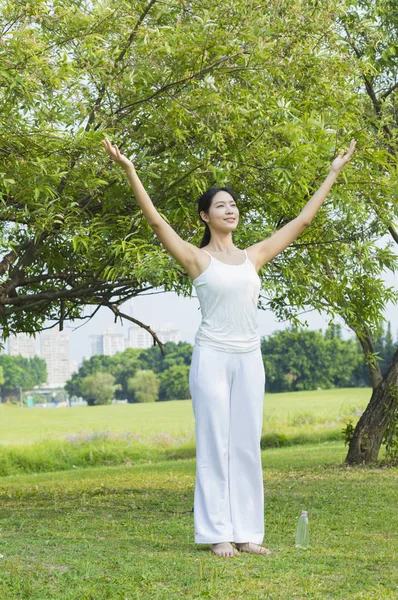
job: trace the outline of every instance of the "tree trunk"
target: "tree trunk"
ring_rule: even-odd
[[[382,441],[388,427],[391,423],[395,410],[398,404],[398,349],[394,355],[390,366],[383,378],[374,389],[371,399],[367,407],[358,422],[349,445],[349,450],[345,462],[349,464],[367,463],[376,462]]]

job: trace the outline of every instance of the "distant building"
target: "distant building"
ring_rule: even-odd
[[[128,338],[126,341],[126,346],[133,348],[148,348],[153,346],[153,336],[145,329],[134,323],[132,323],[128,330]],[[156,324],[150,323],[150,327],[156,334],[162,343],[172,342],[179,343],[181,338],[181,331],[173,325],[174,324],[169,322],[162,324]],[[139,318],[135,313],[134,308],[135,299],[131,299],[122,304],[122,312],[132,317]]]
[[[111,356],[119,352],[123,352],[127,348],[150,348],[153,344],[153,336],[143,328],[135,324],[128,328],[128,338],[125,339],[123,333],[116,331],[112,328],[107,328],[102,335],[89,335],[90,345],[90,356],[102,354]],[[163,325],[151,325],[151,329],[156,332],[161,342],[164,343],[171,341],[178,343],[180,340],[180,330],[175,328],[170,322]]]
[[[54,329],[49,332],[42,334],[40,339],[41,345],[41,357],[46,361],[48,377],[47,384],[50,387],[63,387],[66,382],[71,376],[70,343],[70,333]]]
[[[103,336],[101,335],[90,335],[89,337],[90,349],[90,356],[98,355],[100,354],[104,354],[103,341]]]
[[[152,328],[157,334],[159,338],[162,343],[171,342],[178,344],[180,341],[180,329],[174,327],[172,323],[165,323],[165,324],[158,326],[156,329]]]
[[[119,352],[123,352],[126,347],[125,339],[123,333],[119,333],[115,331],[111,328],[106,328],[103,335],[103,354],[111,356]]]
[[[153,344],[153,338],[151,334],[141,327],[135,324],[128,328],[128,338],[127,343],[128,347],[133,348],[150,348]]]
[[[26,358],[32,358],[37,355],[36,346],[36,339],[33,337],[25,333],[19,333],[14,336],[11,336],[8,340],[8,354],[13,356],[20,355]]]
[[[93,335],[89,336],[90,344],[90,356],[92,356],[100,354],[112,356],[117,353],[125,351],[126,345],[125,339],[123,334],[113,330],[112,328],[106,328],[103,335]]]
[[[153,336],[146,330],[138,325],[134,324],[128,329],[128,339],[127,343],[130,348],[147,348],[153,346]],[[172,323],[167,323],[162,325],[151,324],[151,328],[156,334],[162,343],[170,342],[179,343],[180,339],[180,330],[174,327]]]

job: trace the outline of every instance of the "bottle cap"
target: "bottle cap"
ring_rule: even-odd
[[[304,515],[308,515],[308,512],[304,510],[303,510],[301,514]]]

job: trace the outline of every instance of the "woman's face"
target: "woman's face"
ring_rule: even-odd
[[[203,211],[201,213],[202,218],[210,225],[214,228],[224,231],[235,230],[237,226],[239,218],[239,212],[235,200],[228,192],[221,190],[214,195],[208,214]]]

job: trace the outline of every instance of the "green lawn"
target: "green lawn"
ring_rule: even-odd
[[[209,546],[194,544],[192,507],[195,481],[195,448],[193,411],[190,401],[59,409],[25,409],[0,405],[0,473],[12,475],[0,477],[0,600],[55,600],[156,599],[198,598],[283,600],[398,599],[398,520],[397,501],[398,467],[374,466],[352,468],[343,464],[347,451],[339,431],[350,417],[355,424],[370,398],[370,388],[265,395],[262,451],[265,497],[265,545],[271,549],[271,556],[256,556],[245,553],[236,558],[215,557]],[[295,548],[293,539],[301,509],[309,511],[311,544],[307,552]],[[267,446],[298,441],[302,444],[276,448]]]
[[[194,544],[192,505],[195,480],[195,462],[194,458],[139,465],[74,469],[70,471],[11,476],[0,478],[0,598],[6,600],[22,599],[37,600],[89,600],[115,599],[159,600],[207,598],[238,600],[268,600],[313,599],[321,600],[398,599],[398,515],[397,506],[398,468],[349,467],[342,464],[347,451],[342,441],[318,444],[266,449],[262,451],[265,497],[265,544],[273,553],[268,556],[256,556],[243,553],[239,557],[225,558],[212,555],[210,546]],[[294,537],[298,516],[303,508],[309,511],[311,544],[307,551],[294,548]],[[146,406],[137,408],[149,411],[153,407]]]
[[[158,444],[160,438],[169,436],[171,442],[191,436],[194,431],[194,416],[190,400],[136,404],[91,407],[51,408],[22,408],[0,404],[0,444],[26,444],[42,440],[68,439],[79,434],[81,438],[95,432],[109,432],[113,435],[133,433],[147,443]],[[371,394],[371,388],[341,388],[336,389],[276,394],[266,394],[264,400],[264,415],[263,434],[283,433],[289,436],[305,433],[315,435],[319,432],[332,430],[339,431],[350,417],[356,422],[360,413],[368,404]]]
[[[53,471],[96,466],[136,465],[165,460],[175,460],[195,457],[195,426],[191,400],[140,404],[85,407],[37,409],[0,405],[0,476],[22,473]],[[313,391],[285,394],[265,395],[263,433],[261,441],[262,449],[292,445],[343,441],[342,430],[350,418],[355,424],[369,400],[370,389],[348,389]],[[379,459],[385,458],[385,445],[379,452]]]

